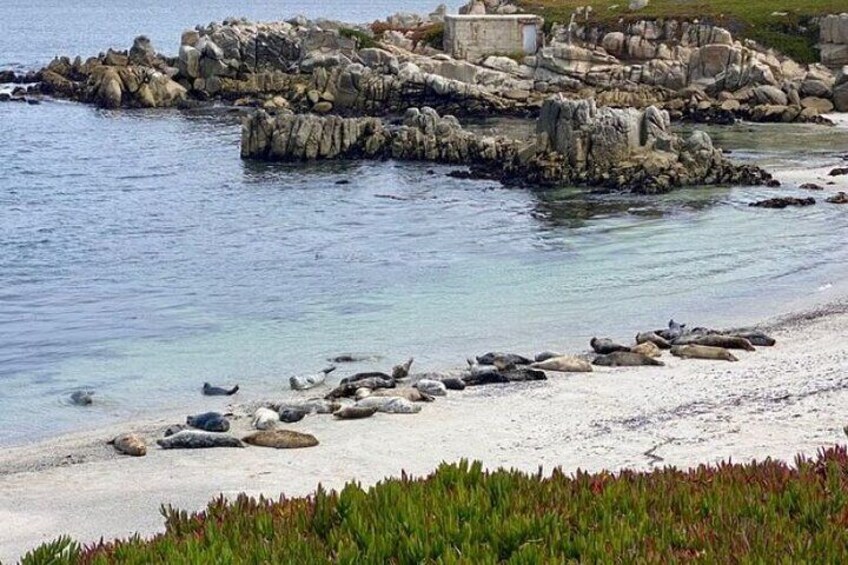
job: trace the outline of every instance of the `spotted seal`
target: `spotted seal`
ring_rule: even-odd
[[[700,345],[681,345],[672,347],[671,352],[672,355],[682,358],[704,359],[711,360],[722,360],[735,362],[739,360],[729,350],[725,348]]]
[[[652,342],[648,341],[630,348],[630,352],[637,353],[653,358],[659,358],[662,354],[660,348]]]
[[[248,444],[261,447],[267,447],[279,449],[303,448],[317,446],[319,443],[316,437],[310,434],[288,430],[262,430],[250,434],[242,438],[242,441]]]
[[[227,432],[230,426],[229,421],[221,414],[217,412],[207,412],[185,418],[186,424],[194,428],[210,432]]]
[[[373,416],[378,410],[377,406],[368,407],[352,405],[348,405],[341,408],[333,413],[333,416],[339,419],[361,419]]]
[[[608,338],[601,338],[593,337],[590,341],[590,345],[595,353],[603,355],[621,351],[629,351],[629,347],[614,342]]]
[[[71,403],[76,405],[83,406],[87,406],[93,404],[93,396],[96,392],[89,390],[82,390],[73,392],[70,396]]]
[[[183,430],[173,435],[157,440],[157,444],[164,449],[185,449],[208,448],[225,447],[240,448],[245,446],[239,439],[229,435],[195,430]]]
[[[446,386],[442,381],[431,379],[421,379],[412,385],[421,392],[433,396],[446,396],[447,392]]]
[[[327,375],[336,370],[335,365],[325,368],[320,372],[315,374],[304,376],[294,376],[290,377],[289,381],[291,389],[299,391],[307,390],[323,384],[326,380]]]
[[[574,356],[559,356],[542,362],[538,362],[531,365],[532,368],[546,371],[563,372],[592,372],[592,366],[588,361]]]
[[[671,345],[669,341],[659,335],[655,332],[644,332],[636,335],[635,340],[637,344],[641,344],[647,342],[651,342],[658,346],[661,349],[670,349]]]
[[[258,430],[268,430],[274,428],[280,420],[280,416],[278,412],[265,407],[259,407],[254,413],[252,421],[252,426]]]
[[[598,356],[594,359],[593,364],[599,366],[617,367],[630,366],[664,366],[663,362],[640,353],[618,351],[613,353]]]
[[[144,456],[147,452],[147,448],[146,444],[142,438],[136,434],[132,433],[120,435],[111,440],[109,443],[113,445],[116,450],[121,453],[133,456]]]
[[[229,396],[233,395],[239,391],[239,385],[235,385],[234,387],[230,388],[225,388],[217,386],[214,386],[207,382],[204,382],[202,389],[202,394],[209,396]]]

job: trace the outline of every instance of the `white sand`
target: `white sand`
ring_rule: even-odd
[[[740,363],[679,360],[665,355],[666,368],[601,369],[590,375],[552,375],[546,382],[474,388],[427,404],[419,415],[379,415],[363,421],[336,421],[330,416],[311,416],[291,428],[315,433],[322,445],[304,450],[275,450],[262,448],[165,451],[153,446],[145,458],[117,456],[103,443],[117,432],[144,429],[151,440],[177,416],[8,450],[0,455],[0,560],[15,561],[26,549],[65,533],[85,542],[135,533],[150,535],[164,528],[158,509],[163,502],[198,511],[216,494],[302,495],[313,491],[318,483],[337,488],[353,478],[367,485],[404,470],[425,475],[441,462],[466,458],[482,460],[488,467],[507,466],[532,471],[561,465],[565,470],[646,469],[655,464],[685,466],[731,458],[736,461],[772,456],[790,460],[798,451],[812,454],[821,446],[842,441],[848,403],[848,346],[845,342],[848,312],[844,305],[832,305],[827,310],[784,321],[772,330],[779,345],[740,355]],[[236,432],[247,430],[247,417],[235,421]],[[644,454],[656,445],[657,461]]]

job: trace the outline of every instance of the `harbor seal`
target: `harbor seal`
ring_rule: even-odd
[[[659,334],[668,341],[672,341],[676,339],[682,335],[687,324],[682,324],[678,323],[671,319],[668,324],[668,328],[663,333]]]
[[[319,398],[313,398],[307,400],[287,401],[271,406],[279,412],[285,409],[291,409],[303,411],[307,413],[330,414],[342,406],[336,401],[330,401]]]
[[[548,380],[544,371],[538,369],[527,367],[520,367],[508,370],[500,370],[495,367],[487,367],[473,366],[468,372],[462,376],[462,379],[467,386],[474,386],[503,383]]]
[[[446,396],[447,392],[447,389],[444,383],[440,381],[431,379],[421,379],[412,385],[419,391],[431,396]]]
[[[228,389],[223,387],[213,386],[207,382],[203,386],[202,391],[204,395],[211,396],[228,396],[233,395],[239,391],[239,385],[235,385],[234,387]]]
[[[553,358],[563,356],[563,354],[551,351],[545,351],[539,353],[534,356],[534,362],[538,363],[546,361]]]
[[[361,419],[373,416],[378,410],[377,406],[368,407],[352,405],[348,405],[341,408],[333,413],[333,416],[339,419]]]
[[[664,366],[663,362],[640,353],[636,353],[628,351],[624,352],[619,351],[609,354],[599,356],[594,359],[593,364],[600,366],[616,367],[631,366]]]
[[[243,448],[244,444],[239,439],[229,435],[193,430],[184,430],[165,438],[157,440],[157,444],[164,449],[189,449],[226,447],[237,448]]]
[[[301,408],[284,408],[279,411],[279,420],[286,423],[294,423],[299,421],[305,418],[309,411]]]
[[[688,344],[715,347],[719,347],[727,349],[736,349],[750,351],[756,350],[749,340],[741,337],[715,334],[696,337],[681,346]]]
[[[384,388],[393,388],[397,385],[394,380],[390,378],[386,379],[379,377],[369,377],[359,380],[341,384],[326,395],[325,399],[329,400],[347,397],[354,397],[358,389],[363,388],[375,389]]]
[[[608,338],[601,338],[593,337],[590,341],[590,345],[594,352],[598,354],[604,355],[620,351],[629,351],[629,347],[614,342]]]
[[[144,456],[147,452],[147,448],[146,444],[142,438],[136,434],[132,433],[119,435],[109,442],[116,450],[121,453],[133,456]]]
[[[280,420],[279,413],[266,407],[259,407],[254,413],[252,423],[253,427],[258,430],[269,430],[274,428]]]
[[[186,423],[191,427],[209,432],[227,432],[230,426],[229,421],[221,414],[217,412],[208,412],[186,417]]]
[[[393,367],[391,377],[396,380],[400,380],[404,379],[408,377],[411,366],[415,358],[409,358],[405,363],[397,365]]]
[[[412,402],[430,402],[434,401],[434,397],[416,388],[409,386],[411,387],[406,387],[390,389],[379,389],[372,391],[368,390],[369,394],[365,396],[384,397],[395,397],[404,398]]]
[[[420,412],[422,408],[420,404],[416,404],[404,398],[394,397],[376,397],[372,396],[359,401],[353,406],[365,409],[376,407],[378,412],[398,414],[414,414]]]
[[[771,347],[776,344],[776,340],[762,332],[758,331],[751,331],[749,332],[740,332],[727,334],[746,339],[754,346],[767,347]]]
[[[318,373],[305,376],[294,376],[290,377],[289,381],[291,389],[299,391],[311,389],[325,382],[327,375],[336,370],[336,366],[329,366]]]
[[[461,378],[457,377],[446,377],[441,379],[441,381],[445,386],[449,390],[453,390],[460,391],[466,389],[466,384]]]
[[[678,357],[686,359],[690,358],[695,359],[720,360],[730,361],[734,362],[739,360],[726,348],[698,345],[681,345],[672,347],[671,354]]]
[[[516,354],[496,352],[489,352],[476,358],[477,363],[481,365],[491,365],[502,364],[506,366],[513,365],[530,365],[532,361],[520,355]]]
[[[531,365],[532,368],[546,371],[563,372],[592,372],[592,366],[588,361],[574,356],[559,356],[542,362],[538,362]]]
[[[380,357],[376,355],[350,354],[342,354],[335,357],[329,358],[328,361],[332,363],[357,363],[369,361],[376,361],[380,359]]]
[[[376,378],[386,380],[393,380],[393,377],[383,372],[364,372],[360,373],[357,373],[349,377],[346,377],[340,380],[340,385],[345,385]]]
[[[670,349],[671,345],[669,341],[659,335],[655,332],[644,332],[636,335],[635,340],[637,344],[641,344],[647,342],[651,342],[658,346],[661,349]]]
[[[303,448],[316,446],[320,443],[314,435],[288,430],[264,430],[252,433],[242,438],[242,441],[248,444],[261,447],[267,447],[279,449]]]
[[[652,342],[648,341],[630,348],[630,352],[637,353],[653,358],[658,358],[662,355],[661,351],[657,345]]]
[[[82,390],[73,392],[70,396],[70,400],[72,404],[82,406],[87,406],[93,404],[93,396],[96,392],[89,390]]]

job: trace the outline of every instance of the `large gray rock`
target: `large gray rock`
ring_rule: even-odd
[[[840,112],[848,112],[848,81],[834,88],[833,93],[833,103],[836,110]]]
[[[788,98],[785,92],[774,86],[766,85],[755,87],[752,93],[758,104],[782,106],[786,106],[788,103]]]

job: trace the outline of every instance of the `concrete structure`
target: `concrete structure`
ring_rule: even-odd
[[[543,18],[538,16],[525,14],[513,15],[445,15],[444,51],[455,58],[476,61],[491,55],[500,55],[509,56],[518,54],[531,55],[544,45]]]

